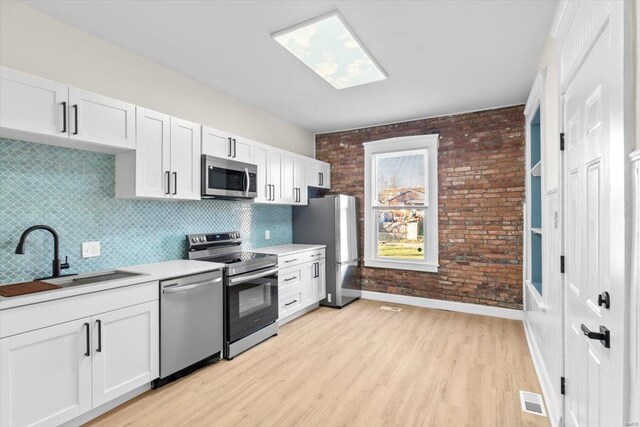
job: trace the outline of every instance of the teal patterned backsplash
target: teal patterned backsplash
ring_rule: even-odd
[[[71,268],[62,273],[82,273],[167,260],[186,258],[187,251],[185,235],[192,233],[240,231],[243,237],[243,250],[292,242],[292,211],[290,206],[262,205],[244,202],[215,200],[185,201],[124,200],[115,198],[115,156],[13,140],[0,139],[0,284],[26,280],[50,275],[53,256],[53,243],[50,233],[38,230],[28,236],[24,255],[16,255],[14,251],[23,230],[35,224],[44,224],[53,227],[59,233],[61,258],[68,256]],[[81,259],[81,243],[86,241],[100,241],[101,257]],[[266,229],[271,231],[271,240],[264,239]]]

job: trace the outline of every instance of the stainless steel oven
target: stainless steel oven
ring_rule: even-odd
[[[257,197],[257,165],[246,163],[204,155],[202,157],[202,189],[201,194],[203,198],[240,199],[252,199]]]
[[[231,358],[267,338],[277,334],[278,304],[278,267],[274,266],[253,272],[227,277],[225,281],[226,331],[226,347],[225,356]]]

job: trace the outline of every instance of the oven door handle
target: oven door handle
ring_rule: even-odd
[[[269,270],[246,276],[241,276],[234,278],[229,278],[229,286],[232,286],[244,283],[251,280],[268,276],[278,272],[278,267]]]
[[[213,280],[200,283],[185,285],[175,286],[177,285],[170,285],[164,288],[163,289],[163,294],[173,293],[178,292],[185,291],[198,288],[215,284],[222,281],[222,278],[218,278]]]

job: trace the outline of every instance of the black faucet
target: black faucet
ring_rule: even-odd
[[[36,225],[31,227],[30,227],[23,232],[15,251],[16,254],[24,254],[25,252],[24,247],[27,236],[32,232],[40,229],[48,231],[53,235],[54,245],[54,258],[52,262],[52,274],[51,278],[61,277],[61,270],[69,268],[68,260],[65,256],[65,262],[61,263],[59,256],[59,240],[57,232],[51,227],[44,225]]]

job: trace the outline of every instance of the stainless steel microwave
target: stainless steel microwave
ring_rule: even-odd
[[[257,166],[253,164],[245,163],[232,160],[202,155],[202,198],[213,198],[239,200],[240,199],[253,199],[257,197]]]

